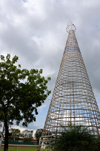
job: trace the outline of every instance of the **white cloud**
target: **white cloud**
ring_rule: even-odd
[[[11,127],[11,128],[18,129],[22,132],[23,131],[27,129],[20,126],[14,125],[12,126]]]

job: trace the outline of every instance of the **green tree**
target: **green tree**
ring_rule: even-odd
[[[16,138],[18,141],[18,137],[19,138],[21,134],[19,129],[10,128],[12,129],[10,129],[11,135],[11,137],[10,135],[11,140],[16,141]]]
[[[43,130],[44,129],[37,129],[35,135],[36,141],[37,139],[37,144],[39,144],[39,140],[42,134]]]
[[[99,139],[92,135],[91,135],[89,130],[87,129],[89,128],[85,128],[84,126],[84,128],[81,126],[73,126],[75,127],[70,127],[70,130],[64,128],[64,131],[60,133],[57,137],[56,135],[55,141],[54,139],[52,143],[53,147],[53,151],[62,151],[60,150],[65,151],[99,151],[100,149],[100,137]]]
[[[50,78],[45,79],[42,75],[41,77],[42,72],[42,68],[38,71],[37,69],[26,70],[28,69],[21,69],[21,65],[16,65],[17,60],[18,62],[18,58],[19,57],[15,56],[11,59],[10,54],[7,54],[7,55],[5,58],[2,54],[0,57],[1,60],[0,65],[0,119],[3,123],[4,121],[5,133],[5,140],[4,151],[8,151],[8,141],[9,125],[13,124],[14,119],[15,120],[17,125],[22,121],[22,125],[25,126],[29,125],[27,124],[29,123],[36,120],[36,119],[35,115],[38,114],[37,108],[42,105],[43,102],[44,104],[44,101],[50,93],[50,92],[47,87],[48,80],[50,80]]]
[[[21,132],[21,136],[25,138],[32,138],[33,132],[32,130],[25,130]]]

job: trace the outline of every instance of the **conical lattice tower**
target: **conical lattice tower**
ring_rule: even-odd
[[[62,125],[65,127],[69,127],[69,124],[75,125],[88,126],[88,127],[91,132],[91,134],[98,135],[99,135],[100,121],[100,115],[96,100],[92,89],[86,69],[78,44],[75,34],[75,32],[76,28],[74,24],[70,23],[67,27],[68,37],[63,55],[58,75],[55,85],[52,98],[47,115],[43,132],[40,142],[41,148],[45,148],[49,143],[51,138],[57,133],[58,134],[63,130]]]

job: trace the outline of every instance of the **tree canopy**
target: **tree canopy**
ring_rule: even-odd
[[[43,102],[44,104],[44,101],[50,93],[50,92],[47,87],[47,84],[50,79],[50,77],[49,76],[46,80],[45,77],[41,76],[42,72],[42,69],[39,70],[35,69],[28,70],[26,69],[22,69],[20,64],[16,65],[18,60],[18,56],[15,55],[12,59],[9,53],[7,56],[0,55],[1,62],[0,63],[0,119],[3,123],[4,121],[5,129],[5,151],[7,151],[8,141],[7,143],[8,137],[8,133],[9,125],[13,124],[13,121],[16,121],[16,124],[19,124],[21,120],[22,121],[22,125],[25,126],[29,125],[27,124],[29,123],[36,120],[35,114],[36,116],[38,113],[37,108],[42,105]]]
[[[33,130],[25,130],[21,132],[21,136],[23,136],[25,138],[32,138],[33,136],[32,137],[33,133]]]
[[[36,138],[38,144],[39,144],[39,140],[42,134],[43,130],[44,129],[37,129],[35,134],[35,138]]]
[[[21,130],[12,128],[8,131],[10,131],[9,141],[14,141],[18,140],[21,134],[20,135],[20,131]]]
[[[14,136],[18,136],[19,138],[20,134],[20,130],[18,129],[11,128],[10,131],[11,131],[11,135]]]
[[[71,130],[69,130],[64,127],[61,127],[65,129],[59,134],[61,135],[55,136],[57,137],[53,139],[55,140],[52,140],[53,151],[62,151],[60,150],[65,151],[99,151],[100,149],[100,137],[97,137],[91,134],[91,133],[88,129],[88,127],[84,127],[84,129],[81,125],[79,126],[71,126],[70,129]]]
[[[26,130],[28,129],[21,131],[19,129],[11,128],[10,130],[11,134],[10,132],[11,136],[9,136],[9,141],[17,141],[21,139],[19,138],[23,139],[23,142],[31,142],[33,136],[32,136],[33,134],[33,130]]]

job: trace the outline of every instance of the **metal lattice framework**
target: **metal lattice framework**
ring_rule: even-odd
[[[46,147],[49,143],[47,142],[55,135],[55,131],[59,136],[59,133],[63,130],[62,125],[65,127],[69,127],[69,123],[73,124],[71,125],[75,125],[90,126],[88,127],[91,132],[91,134],[98,135],[99,135],[100,121],[100,115],[96,100],[94,96],[92,88],[89,79],[86,69],[78,44],[75,34],[75,32],[76,28],[74,24],[70,23],[67,27],[68,37],[63,55],[58,75],[55,85],[51,102],[49,108],[42,136],[40,142],[40,147],[42,144],[41,148],[45,148],[46,141],[47,143]]]

